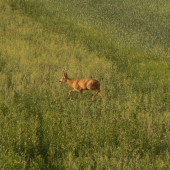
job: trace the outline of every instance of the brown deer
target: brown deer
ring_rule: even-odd
[[[72,87],[73,87],[72,91],[71,89],[68,96],[69,99],[71,92],[76,91],[80,93],[80,97],[82,98],[82,91],[85,90],[92,90],[96,91],[95,95],[92,98],[93,101],[95,97],[98,94],[103,97],[103,95],[100,90],[100,82],[98,80],[92,79],[75,79],[75,80],[68,78],[67,74],[63,69],[63,76],[60,81],[59,79],[60,84],[61,83],[66,83]]]

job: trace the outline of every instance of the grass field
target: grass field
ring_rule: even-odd
[[[0,0],[0,7],[0,112],[0,169],[4,170],[19,169],[32,169],[87,170],[94,169],[98,170],[141,169],[170,169],[170,88],[170,63],[169,59],[170,27],[170,14],[169,10],[170,2],[164,0],[142,1],[130,0],[126,1],[120,0],[116,1],[110,0],[86,0],[82,1],[74,0]],[[71,87],[58,82],[62,76],[62,69],[66,69],[70,78],[94,78],[100,81],[104,98],[97,96],[92,102],[93,91],[84,91],[81,101],[78,93],[72,93],[68,100],[67,96]]]

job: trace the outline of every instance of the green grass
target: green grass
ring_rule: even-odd
[[[170,135],[170,120],[169,111],[170,105],[169,76],[169,34],[168,30],[169,24],[168,11],[169,3],[165,6],[163,1],[144,2],[132,0],[125,2],[120,0],[116,2],[111,1],[85,1],[69,0],[65,1],[51,0],[36,1],[16,0],[1,0],[0,5],[0,84],[0,169],[99,169],[170,169],[170,145],[169,141]],[[101,90],[104,95],[103,99],[98,95],[92,103],[93,91],[84,91],[82,101],[77,93],[72,93],[68,100],[67,96],[71,87],[65,84],[59,84],[63,68],[67,69],[68,77],[73,78],[95,78],[101,82]]]

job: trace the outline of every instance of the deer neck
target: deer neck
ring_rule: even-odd
[[[71,86],[72,88],[72,85],[74,81],[74,80],[68,78],[67,80],[67,84]]]

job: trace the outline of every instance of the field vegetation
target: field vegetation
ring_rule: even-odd
[[[85,170],[95,169],[99,170],[140,169],[170,169],[170,164],[170,63],[169,59],[170,27],[170,2],[163,0],[142,1],[128,0],[107,0],[86,0],[82,1],[74,0],[1,0],[0,5],[0,120],[0,169],[4,170],[19,169],[34,169]],[[66,69],[70,78],[94,78],[100,81],[104,98],[97,96],[92,102],[93,91],[84,91],[81,101],[78,93],[72,93],[68,100],[67,96],[71,88],[67,85],[57,82],[62,77],[62,69]]]

